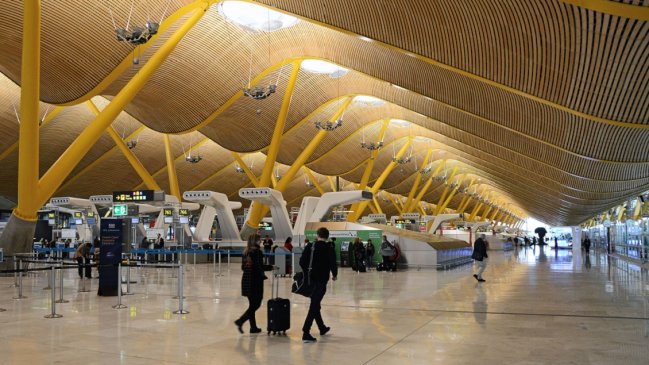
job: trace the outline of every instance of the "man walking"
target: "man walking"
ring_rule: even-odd
[[[317,230],[317,237],[315,243],[306,246],[300,259],[300,265],[304,273],[309,276],[313,286],[313,291],[310,297],[310,306],[303,327],[303,335],[302,339],[304,343],[312,343],[317,341],[310,333],[314,319],[318,327],[321,337],[330,331],[330,327],[325,326],[321,314],[321,302],[325,294],[330,272],[333,280],[337,280],[337,266],[334,249],[326,242],[329,237],[329,232],[327,228],[322,227]],[[313,258],[310,271],[309,268],[311,250],[313,250]]]
[[[479,237],[474,243],[474,247],[472,257],[478,264],[478,272],[472,276],[478,281],[483,282],[487,281],[482,278],[482,274],[485,270],[487,265],[487,257],[488,259],[487,250],[486,235],[481,233]]]

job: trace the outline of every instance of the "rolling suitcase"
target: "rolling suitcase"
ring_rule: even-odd
[[[267,327],[268,335],[272,332],[274,334],[286,334],[286,332],[290,327],[290,299],[279,298],[278,294],[279,288],[277,277],[273,272],[272,279],[272,297],[268,300],[267,305],[268,311],[267,315],[268,321]]]

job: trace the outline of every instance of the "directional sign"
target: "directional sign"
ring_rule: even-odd
[[[128,205],[126,204],[116,204],[114,205],[113,206],[113,216],[126,216],[128,213]]]

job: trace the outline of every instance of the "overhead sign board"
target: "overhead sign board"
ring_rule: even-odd
[[[74,218],[82,218],[82,213],[80,212],[74,212]]]
[[[114,205],[113,206],[113,216],[124,216],[128,215],[128,205],[126,204],[116,204]]]
[[[163,211],[163,215],[166,216],[173,216],[173,209],[169,208],[164,208]]]
[[[136,190],[134,191],[121,191],[113,192],[113,202],[139,202],[154,201],[155,197],[155,190]]]
[[[190,216],[189,209],[179,209],[179,216],[183,216],[185,217]]]

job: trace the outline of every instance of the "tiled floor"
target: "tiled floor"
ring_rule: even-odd
[[[287,336],[240,335],[232,323],[246,307],[246,299],[239,296],[240,270],[234,263],[228,271],[224,264],[223,276],[216,276],[211,265],[188,266],[186,277],[186,315],[174,315],[179,300],[174,300],[176,280],[168,269],[133,270],[133,276],[139,282],[130,288],[136,294],[122,298],[128,309],[115,310],[116,297],[98,297],[96,293],[97,279],[90,280],[93,292],[80,294],[76,270],[66,270],[63,296],[71,302],[56,307],[63,318],[48,320],[50,292],[42,289],[46,284],[43,272],[24,278],[24,300],[13,300],[12,278],[0,278],[0,306],[8,311],[0,313],[0,364],[309,364],[649,364],[649,282],[646,270],[593,252],[587,261],[569,251],[555,252],[546,246],[545,251],[525,249],[507,253],[493,252],[485,276],[488,281],[479,285],[471,275],[471,266],[466,266],[445,272],[412,270],[393,273],[370,272],[357,274],[343,268],[338,282],[330,283],[323,305],[323,315],[332,332],[314,344],[302,344],[300,328],[307,309],[306,298],[290,295],[290,279],[280,279],[280,295],[292,300],[292,327]],[[266,300],[258,313],[258,323],[266,327]],[[270,282],[266,282],[266,299],[270,293]]]

